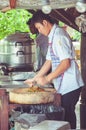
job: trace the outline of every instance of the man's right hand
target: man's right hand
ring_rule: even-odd
[[[30,79],[28,79],[23,82],[31,87],[34,85],[34,78]]]

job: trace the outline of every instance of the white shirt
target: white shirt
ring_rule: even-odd
[[[63,29],[59,27],[55,24],[53,25],[55,26],[53,26],[51,31],[48,37],[49,39],[49,43],[52,43],[52,47],[55,57],[57,57],[57,60],[54,60],[54,63],[53,60],[51,58],[50,50],[50,46],[49,45],[48,50],[46,58],[47,60],[52,60],[52,72],[53,71],[57,68],[61,61],[68,58],[71,59],[71,64],[70,68],[65,71],[62,78],[61,76],[53,80],[54,86],[58,93],[61,93],[63,95],[79,88],[84,85],[79,69],[77,64],[75,60],[75,51],[69,36]]]

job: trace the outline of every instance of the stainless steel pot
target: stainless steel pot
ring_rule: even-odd
[[[14,40],[8,40],[8,38],[5,39],[0,41],[0,63],[5,63],[9,65],[10,66],[14,67],[17,66],[15,67],[19,66],[18,67],[29,65],[33,65],[35,61],[35,45],[34,41],[33,41],[28,38],[26,38],[22,36],[22,38],[18,37],[17,38],[16,40],[16,36]]]

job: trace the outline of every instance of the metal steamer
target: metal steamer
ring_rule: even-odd
[[[20,69],[20,68],[25,69],[27,68],[27,70],[32,70],[34,69],[35,55],[35,45],[33,40],[28,37],[30,36],[26,33],[17,33],[15,34],[14,34],[0,41],[0,66],[4,65],[7,70],[7,67],[9,71],[12,70],[10,71],[17,69],[17,68]]]

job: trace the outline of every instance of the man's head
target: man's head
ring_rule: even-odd
[[[40,33],[46,36],[49,34],[52,27],[54,23],[54,22],[48,14],[44,14],[42,11],[38,11],[34,13],[33,16],[31,20],[31,24],[33,24],[33,25],[38,31]]]

